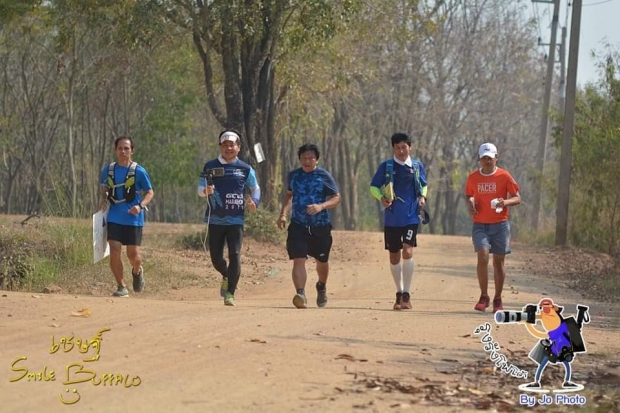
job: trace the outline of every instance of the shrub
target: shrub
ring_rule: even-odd
[[[282,244],[285,240],[286,231],[280,230],[276,224],[278,217],[277,213],[261,209],[257,209],[256,211],[246,213],[245,226],[246,235],[258,241],[271,243],[277,245]]]
[[[21,225],[3,219],[2,232],[0,239],[0,288],[16,290],[39,290],[55,280],[64,270],[91,263],[92,259],[92,241],[91,228],[88,221],[77,221],[46,219]]]
[[[195,233],[183,235],[180,240],[180,244],[182,248],[186,249],[197,250],[208,250],[208,244],[205,238],[206,234],[206,228],[205,230]]]
[[[0,241],[0,289],[14,290],[18,290],[26,284],[28,279],[32,277],[33,267],[30,261],[30,253],[28,244],[23,240],[16,240],[9,238],[2,238]]]

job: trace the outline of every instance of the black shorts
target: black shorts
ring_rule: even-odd
[[[395,253],[401,250],[404,243],[417,248],[417,238],[418,224],[411,224],[403,227],[384,227],[384,235],[385,249],[393,253]]]
[[[139,226],[133,226],[123,225],[107,222],[107,237],[108,241],[118,241],[123,245],[140,246],[142,239],[142,231],[143,227]]]
[[[331,230],[332,228],[331,223],[325,226],[313,227],[308,227],[300,225],[292,221],[288,228],[288,233],[286,245],[288,254],[290,259],[313,257],[318,261],[324,263],[328,262],[329,256],[331,250],[332,242]]]

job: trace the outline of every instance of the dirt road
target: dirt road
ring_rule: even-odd
[[[411,311],[392,311],[394,290],[380,233],[336,233],[332,255],[328,307],[297,310],[290,304],[294,291],[290,278],[290,265],[281,250],[268,252],[282,258],[271,263],[272,272],[265,282],[241,284],[236,307],[224,307],[216,288],[177,289],[166,294],[132,296],[128,298],[2,292],[0,299],[0,412],[300,412],[403,411],[458,412],[474,410],[521,411],[517,386],[526,382],[493,369],[480,337],[473,334],[477,326],[492,323],[492,336],[509,362],[533,375],[536,366],[526,355],[536,342],[521,325],[494,325],[491,315],[472,311],[479,294],[475,276],[475,259],[469,238],[420,235],[416,253]],[[583,394],[591,406],[604,401],[605,385],[618,379],[620,340],[617,311],[609,305],[590,302],[557,282],[535,275],[527,256],[516,245],[507,260],[508,274],[503,302],[507,309],[519,309],[527,303],[537,303],[544,293],[565,307],[566,315],[574,314],[576,303],[589,304],[592,322],[583,329],[588,352],[578,356],[573,365],[573,381],[586,385]],[[545,376],[549,387],[561,386],[563,370],[559,365],[548,367]],[[316,275],[311,271],[308,286],[309,303],[314,304]]]

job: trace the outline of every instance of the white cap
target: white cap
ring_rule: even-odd
[[[221,135],[220,140],[220,144],[227,140],[229,141],[238,142],[239,140],[239,135],[236,133],[232,131],[227,131]]]
[[[478,154],[479,158],[481,158],[487,156],[492,158],[496,157],[498,152],[496,147],[494,144],[490,143],[484,143],[479,147]]]

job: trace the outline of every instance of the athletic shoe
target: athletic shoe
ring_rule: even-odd
[[[403,292],[402,297],[401,305],[401,309],[412,309],[412,306],[410,300],[410,294],[407,292]]]
[[[117,290],[112,295],[116,297],[127,297],[129,296],[129,292],[128,290],[125,286],[119,285],[118,284]]]
[[[141,265],[138,272],[138,274],[134,274],[132,268],[133,284],[133,288],[134,292],[142,292],[145,283],[143,273],[144,273],[143,268]]]
[[[395,310],[399,310],[401,309],[401,305],[403,293],[399,292],[396,293],[396,299],[393,308]]]
[[[323,290],[319,289],[319,283],[318,281],[316,285],[317,293],[317,298],[316,300],[317,306],[321,308],[326,306],[328,299],[326,291],[326,287],[324,284]]]
[[[220,288],[220,295],[223,299],[225,297],[228,290],[228,281],[226,277],[223,277],[222,280]]]
[[[502,311],[503,309],[502,300],[501,298],[497,298],[493,300],[493,312]]]
[[[477,304],[475,305],[474,310],[482,312],[485,312],[489,305],[489,297],[487,296],[481,295],[479,300]]]
[[[234,295],[228,292],[225,295],[224,300],[224,304],[227,306],[233,306],[237,305],[235,303]]]
[[[541,385],[539,381],[535,381],[526,385],[525,387],[530,388],[541,388]]]
[[[293,304],[294,304],[296,308],[304,309],[307,308],[307,299],[305,295],[301,294],[296,294],[293,299]]]

